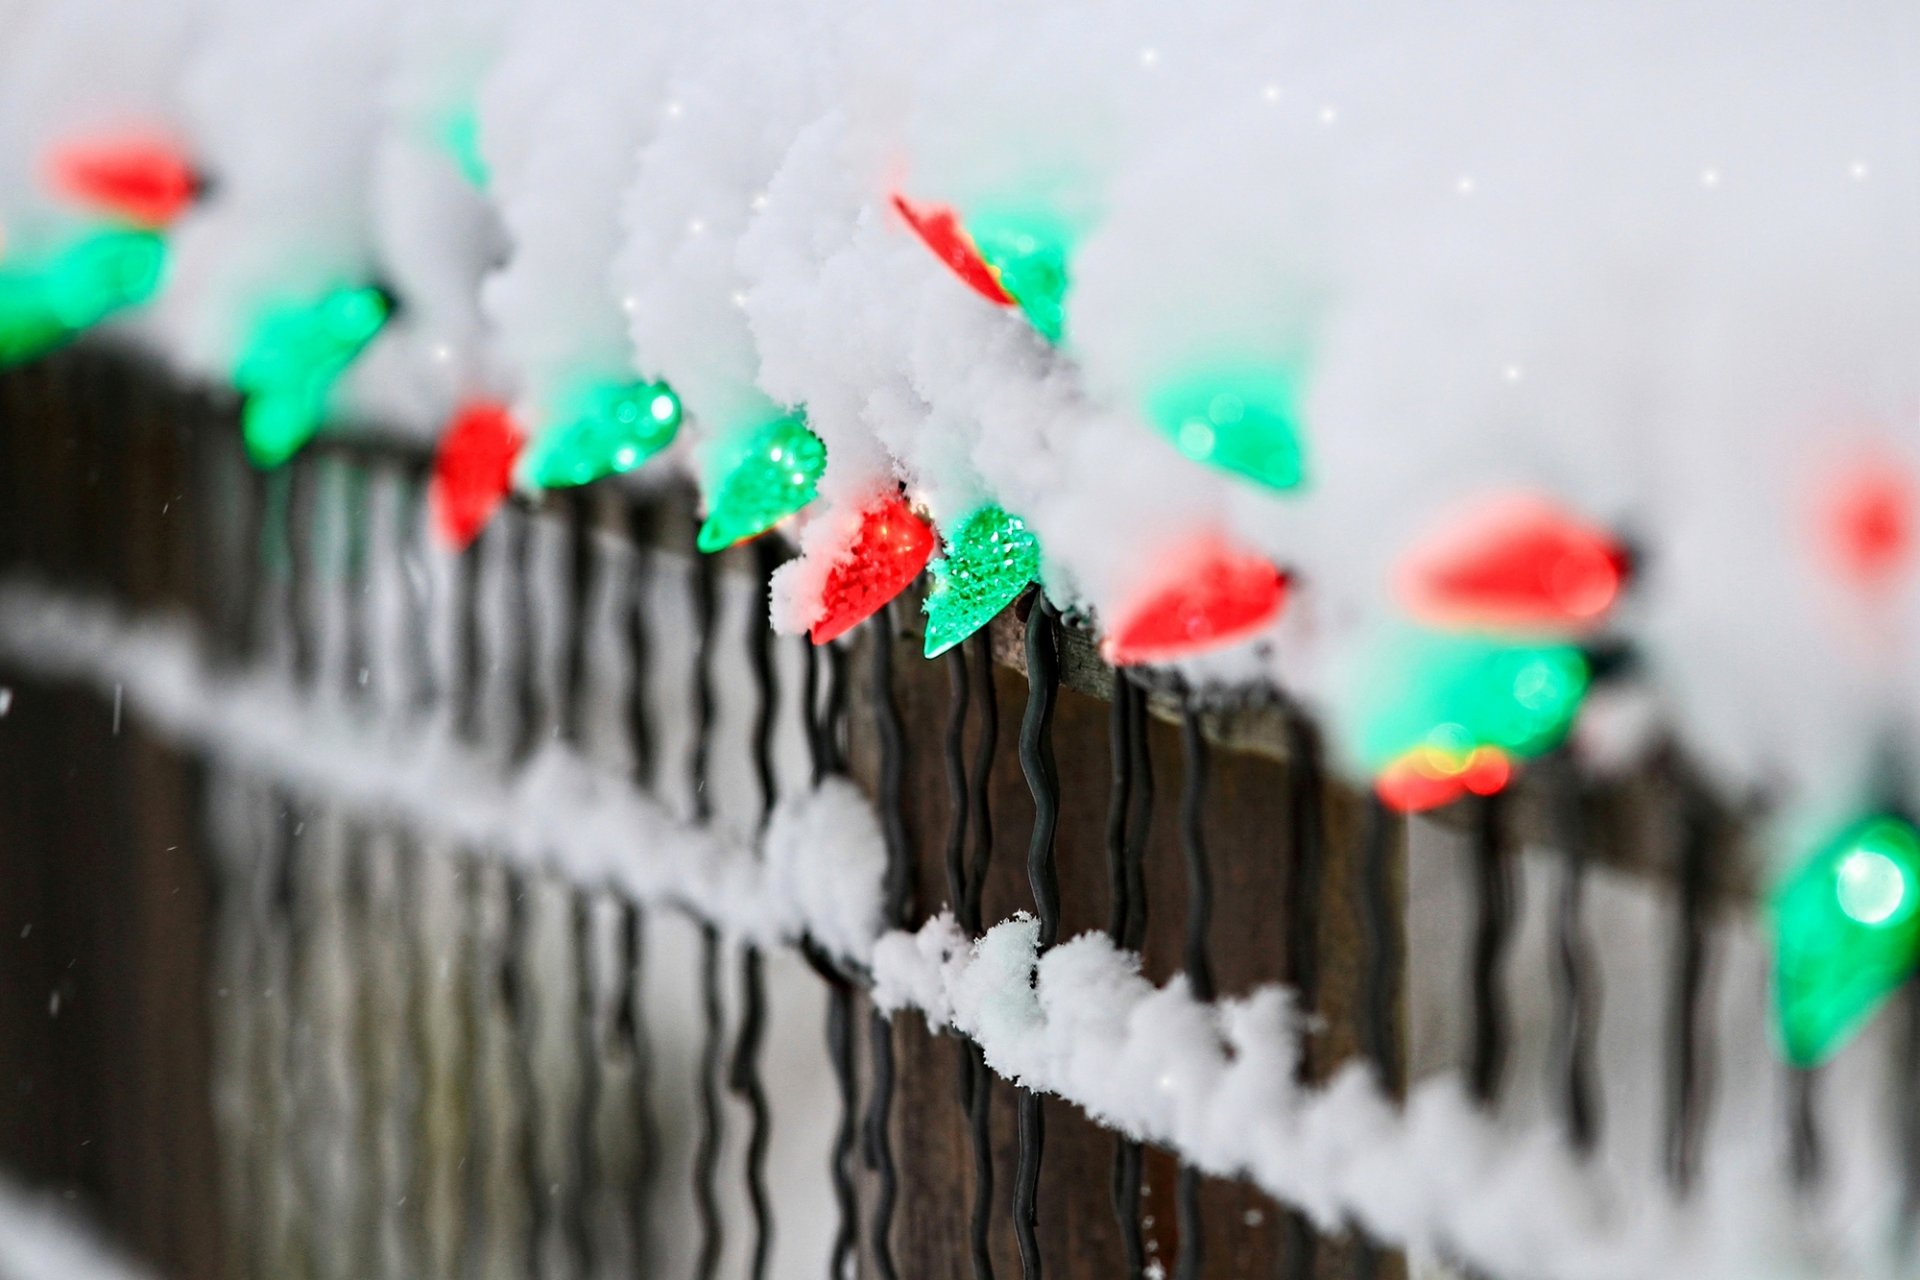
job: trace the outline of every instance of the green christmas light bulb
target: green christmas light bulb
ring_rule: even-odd
[[[1905,819],[1885,815],[1868,818],[1846,829],[1777,887],[1770,900],[1774,948],[1776,1012],[1786,1058],[1797,1067],[1813,1067],[1827,1060],[1869,1021],[1876,1008],[1906,980],[1920,957],[1920,832]]]
[[[148,301],[157,291],[163,279],[166,260],[165,241],[149,230],[113,228],[92,232],[40,262],[9,263],[0,269],[0,361],[11,362],[35,357],[121,311]]]
[[[323,423],[333,385],[385,324],[393,308],[385,292],[372,286],[335,289],[316,300],[283,306],[266,315],[243,350],[235,371],[235,383],[247,400],[242,416],[243,436],[254,464],[268,469],[283,464],[308,441]]]
[[[663,382],[637,382],[599,388],[590,393],[582,412],[564,424],[544,434],[529,450],[524,464],[527,480],[542,489],[584,485],[608,476],[633,471],[673,442],[683,417],[679,397]]]
[[[1516,759],[1536,757],[1558,745],[1569,729],[1587,690],[1590,672],[1579,649],[1565,645],[1505,645],[1478,637],[1417,634],[1384,658],[1368,686],[1369,706],[1362,746],[1367,765],[1377,771],[1420,749],[1462,759],[1478,748],[1493,747]]]
[[[1012,297],[1032,326],[1052,343],[1059,344],[1064,332],[1064,304],[1068,283],[1068,239],[1058,218],[1028,209],[978,212],[967,219],[966,230],[983,260],[992,268],[1001,287]]]
[[[1280,370],[1242,369],[1183,378],[1155,392],[1149,402],[1149,417],[1187,458],[1245,477],[1275,491],[1298,489],[1305,480],[1305,463],[1298,408],[1299,390],[1293,378]]]
[[[490,172],[480,147],[480,129],[477,109],[471,104],[447,112],[440,122],[438,131],[440,145],[464,180],[477,191],[486,191],[490,180]]]
[[[1022,520],[994,503],[977,508],[957,522],[948,533],[946,555],[931,562],[932,585],[926,600],[925,657],[935,657],[956,645],[981,628],[1024,591],[1038,576],[1040,565],[1039,541]]]
[[[813,501],[826,465],[826,446],[807,426],[803,414],[791,413],[771,421],[752,433],[737,460],[715,488],[709,511],[697,537],[697,546],[704,552],[717,551],[760,534]]]
[[[116,228],[92,233],[65,249],[46,266],[45,283],[50,307],[67,327],[76,331],[88,328],[117,312],[150,300],[161,284],[166,258],[165,242],[151,230]]]

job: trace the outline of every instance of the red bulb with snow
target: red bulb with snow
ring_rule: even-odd
[[[1916,512],[1916,483],[1901,459],[1890,451],[1871,451],[1852,456],[1826,473],[1819,493],[1820,517],[1819,539],[1824,561],[1837,580],[1872,597],[1888,589],[1912,563],[1919,517]]]
[[[891,197],[894,207],[921,240],[956,276],[984,298],[1002,307],[1013,307],[1015,302],[962,226],[956,212],[946,206],[916,203],[897,193]]]
[[[908,587],[926,566],[937,546],[936,534],[898,495],[888,495],[863,510],[850,542],[835,559],[822,586],[817,613],[809,633],[812,644],[823,646],[868,618]]]
[[[429,497],[435,528],[448,545],[464,550],[478,536],[510,491],[514,466],[526,438],[506,405],[490,401],[477,401],[464,406],[450,422],[441,439],[434,462]]]
[[[1401,602],[1417,620],[1437,628],[1505,633],[1582,632],[1594,628],[1615,603],[1625,583],[1631,564],[1627,552],[1605,529],[1577,517],[1548,500],[1531,495],[1510,495],[1483,504],[1408,556],[1402,563],[1398,583]]]
[[[1128,606],[1121,609],[1102,643],[1102,655],[1116,667],[1174,661],[1235,644],[1262,630],[1277,618],[1285,606],[1288,578],[1268,560],[1239,550],[1216,538],[1205,538],[1168,559]]]
[[[182,148],[160,136],[137,133],[72,140],[50,150],[45,161],[45,177],[54,194],[72,203],[150,229],[163,228],[177,219],[202,193],[205,183]]]

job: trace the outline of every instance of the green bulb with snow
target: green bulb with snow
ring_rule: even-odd
[[[765,532],[814,501],[827,464],[827,445],[808,428],[804,413],[793,411],[767,422],[749,433],[734,452],[731,462],[710,488],[708,513],[698,533],[697,546],[702,552],[716,552]]]
[[[544,433],[530,448],[522,465],[524,481],[540,489],[578,486],[635,470],[674,442],[683,417],[680,399],[665,382],[640,381],[596,387],[586,395],[579,411],[562,424]]]
[[[930,659],[956,646],[988,623],[1039,577],[1040,551],[1038,540],[1022,519],[996,504],[986,504],[968,513],[947,532],[945,554],[929,565],[932,581],[924,606],[926,617],[924,653]]]
[[[243,347],[233,378],[245,401],[242,416],[243,436],[250,457],[256,466],[269,469],[282,465],[303,447],[323,425],[335,383],[389,321],[394,306],[389,294],[375,286],[337,288],[313,298],[278,304],[264,315]]]
[[[1299,402],[1300,390],[1293,375],[1279,368],[1241,367],[1202,372],[1182,377],[1157,388],[1149,397],[1148,414],[1155,426],[1187,457],[1282,493],[1300,488],[1307,479]]]
[[[1920,959],[1920,832],[1905,818],[1878,814],[1847,827],[1777,886],[1769,904],[1774,947],[1774,998],[1781,1043],[1789,1063],[1807,1069],[1828,1060],[1864,1026],[1882,1003],[1910,977]]]
[[[151,300],[163,281],[166,262],[165,241],[151,231],[125,227],[91,231],[43,259],[0,264],[0,364],[16,363],[42,355],[118,313]]]

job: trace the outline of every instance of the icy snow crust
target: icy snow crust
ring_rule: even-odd
[[[637,374],[670,379],[692,415],[680,447],[652,468],[705,471],[774,406],[805,404],[832,458],[804,545],[830,543],[853,505],[899,480],[944,523],[990,497],[1024,516],[1047,548],[1049,591],[1098,614],[1195,530],[1216,528],[1292,570],[1300,584],[1287,618],[1256,642],[1188,665],[1195,682],[1277,680],[1323,715],[1353,769],[1357,700],[1402,623],[1388,587],[1393,561],[1449,510],[1503,487],[1536,488],[1632,535],[1646,568],[1619,622],[1655,698],[1611,756],[1673,734],[1732,792],[1767,786],[1780,811],[1826,818],[1860,804],[1873,753],[1913,732],[1913,575],[1870,591],[1839,587],[1815,550],[1822,478],[1862,456],[1910,468],[1920,445],[1920,161],[1914,141],[1920,13],[1903,0],[1820,6],[1785,0],[1635,0],[1605,5],[1227,0],[914,1],[308,0],[17,0],[0,8],[0,222],[21,246],[58,235],[63,217],[36,196],[36,158],[50,141],[136,123],[181,137],[220,185],[177,230],[175,271],[163,302],[127,326],[194,374],[224,380],[248,321],[265,300],[375,275],[396,285],[408,309],[361,363],[341,407],[430,436],[462,396],[504,395],[540,430],[579,381]],[[1184,460],[1144,421],[1142,401],[1166,377],[1223,361],[1281,365],[1302,379],[1310,480],[1303,494],[1278,497]],[[1066,344],[1058,351],[946,274],[887,207],[893,189],[962,208],[1043,206],[1075,232]],[[486,187],[461,180],[442,138],[459,112],[477,120]]]
[[[0,657],[44,676],[81,680],[123,697],[128,715],[235,768],[269,777],[295,797],[407,823],[485,856],[683,910],[740,940],[769,945],[808,936],[873,981],[874,1000],[886,1011],[915,1010],[978,1041],[998,1075],[1073,1102],[1103,1125],[1168,1147],[1207,1172],[1249,1178],[1331,1230],[1358,1223],[1383,1242],[1459,1261],[1484,1274],[1578,1280],[1618,1277],[1724,1280],[1842,1274],[1887,1275],[1898,1190],[1873,1081],[1841,1063],[1829,1121],[1835,1159],[1824,1207],[1795,1204],[1780,1160],[1766,1158],[1749,1118],[1723,1137],[1689,1201],[1676,1200],[1649,1162],[1579,1161],[1551,1118],[1493,1117],[1473,1103],[1458,1072],[1420,1080],[1403,1107],[1382,1090],[1369,1069],[1353,1063],[1324,1085],[1296,1085],[1294,1065],[1307,1033],[1282,986],[1212,1003],[1195,1001],[1182,977],[1158,988],[1141,977],[1136,956],[1091,933],[1037,954],[1037,924],[1024,914],[1000,923],[971,945],[948,913],[911,932],[881,930],[885,842],[867,802],[844,779],[783,797],[758,845],[678,818],[668,803],[556,741],[503,783],[500,760],[456,739],[435,719],[412,724],[323,696],[300,695],[279,674],[221,675],[178,624],[128,625],[99,605],[18,580],[0,584]],[[1758,1071],[1729,1062],[1722,1082],[1742,1118],[1774,1114],[1744,1090]],[[1726,969],[1734,969],[1725,938],[1713,944]]]

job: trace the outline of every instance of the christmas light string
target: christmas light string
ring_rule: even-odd
[[[1521,765],[1563,744],[1599,671],[1587,648],[1631,585],[1635,559],[1614,532],[1540,494],[1501,495],[1417,543],[1398,565],[1392,591],[1421,638],[1398,655],[1394,682],[1405,695],[1362,729],[1379,799],[1409,813],[1504,791]],[[158,132],[68,139],[43,156],[43,184],[54,199],[100,220],[50,250],[12,244],[0,268],[0,364],[30,360],[155,297],[166,277],[166,231],[211,188],[187,152]],[[1811,1066],[1846,1041],[1920,961],[1905,905],[1871,922],[1850,907],[1862,884],[1913,891],[1897,817],[1866,815],[1784,878],[1775,891],[1777,1010],[1786,1057]],[[662,380],[593,386],[532,441],[501,404],[474,402],[450,419],[434,469],[431,498],[437,531],[454,548],[471,544],[516,480],[531,490],[585,485],[636,470],[675,444],[685,414],[678,395]],[[1044,576],[1039,541],[1023,518],[992,502],[967,510],[941,534],[897,496],[868,508],[824,578],[811,637],[824,644],[872,614],[931,567],[923,643],[931,659],[970,637]],[[232,365],[249,456],[263,469],[283,465],[322,428],[338,381],[392,319],[396,299],[374,284],[346,283],[315,296],[277,299],[264,309]],[[1294,579],[1264,555],[1204,533],[1144,568],[1135,587],[1102,617],[1102,656],[1117,666],[1174,663],[1262,636],[1284,615]],[[1276,364],[1202,367],[1148,390],[1141,417],[1186,458],[1269,493],[1294,494],[1310,483],[1303,370]],[[891,207],[944,266],[985,301],[1018,312],[1051,345],[1065,342],[1072,235],[1052,212],[1016,203],[961,212],[893,193]],[[828,462],[825,444],[796,408],[746,431],[711,472],[698,548],[711,553],[764,534],[813,504]],[[1913,542],[1912,485],[1879,462],[1852,470],[1831,485],[1820,534],[1835,577],[1873,595],[1907,568]],[[442,119],[441,147],[476,190],[487,182],[471,109]],[[1836,976],[1831,957],[1846,953],[1845,977]]]

